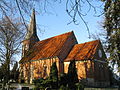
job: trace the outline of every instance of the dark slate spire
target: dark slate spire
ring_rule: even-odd
[[[35,13],[35,9],[33,9],[31,17],[29,26],[28,27],[27,33],[25,39],[30,39],[32,35],[37,35],[36,26],[36,22]]]
[[[29,26],[27,32],[26,37],[25,35],[25,40],[23,40],[22,45],[23,43],[22,50],[22,56],[23,58],[26,54],[35,44],[36,43],[40,40],[39,39],[37,35],[36,24],[35,11],[34,9],[33,9],[31,17]]]

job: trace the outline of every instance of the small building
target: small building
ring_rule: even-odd
[[[109,78],[108,69],[107,65],[106,56],[101,44],[100,40],[90,41],[92,42],[87,42],[79,45],[73,31],[69,32],[56,36],[40,41],[37,35],[36,26],[35,13],[34,9],[31,18],[30,23],[25,39],[22,43],[22,59],[19,61],[20,65],[20,77],[21,81],[23,80],[27,83],[32,83],[32,80],[38,78],[45,78],[49,76],[50,72],[50,68],[54,62],[56,62],[59,74],[62,73],[67,73],[68,71],[68,67],[71,60],[75,60],[78,73],[78,77],[80,80],[85,79],[88,85],[96,86],[101,85],[109,85]]]

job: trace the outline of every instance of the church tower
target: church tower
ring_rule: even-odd
[[[35,11],[34,9],[33,9],[31,17],[29,26],[28,27],[27,33],[24,40],[22,42],[22,57],[24,57],[27,51],[31,49],[32,47],[32,45],[33,47],[35,43],[39,41],[39,39],[37,35],[36,24]]]

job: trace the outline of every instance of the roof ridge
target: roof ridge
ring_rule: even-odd
[[[56,37],[63,35],[70,34],[68,33],[73,33],[73,31],[69,31],[71,32],[68,32],[61,34],[54,36],[44,39],[40,41],[39,42],[49,39]]]
[[[94,41],[90,41],[82,43],[76,44],[76,45],[80,45],[81,44],[93,42],[97,41],[101,41],[99,40],[92,40]]]

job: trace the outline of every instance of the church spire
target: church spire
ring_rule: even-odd
[[[35,13],[35,9],[33,9],[31,17],[29,26],[28,27],[27,33],[25,39],[30,39],[32,35],[36,35],[37,34],[36,27],[36,22]]]
[[[28,27],[27,33],[25,37],[25,40],[23,40],[22,45],[22,57],[24,57],[29,50],[35,45],[35,43],[39,41],[39,39],[37,35],[36,24],[35,11],[35,9],[33,9],[31,17],[29,26]]]

